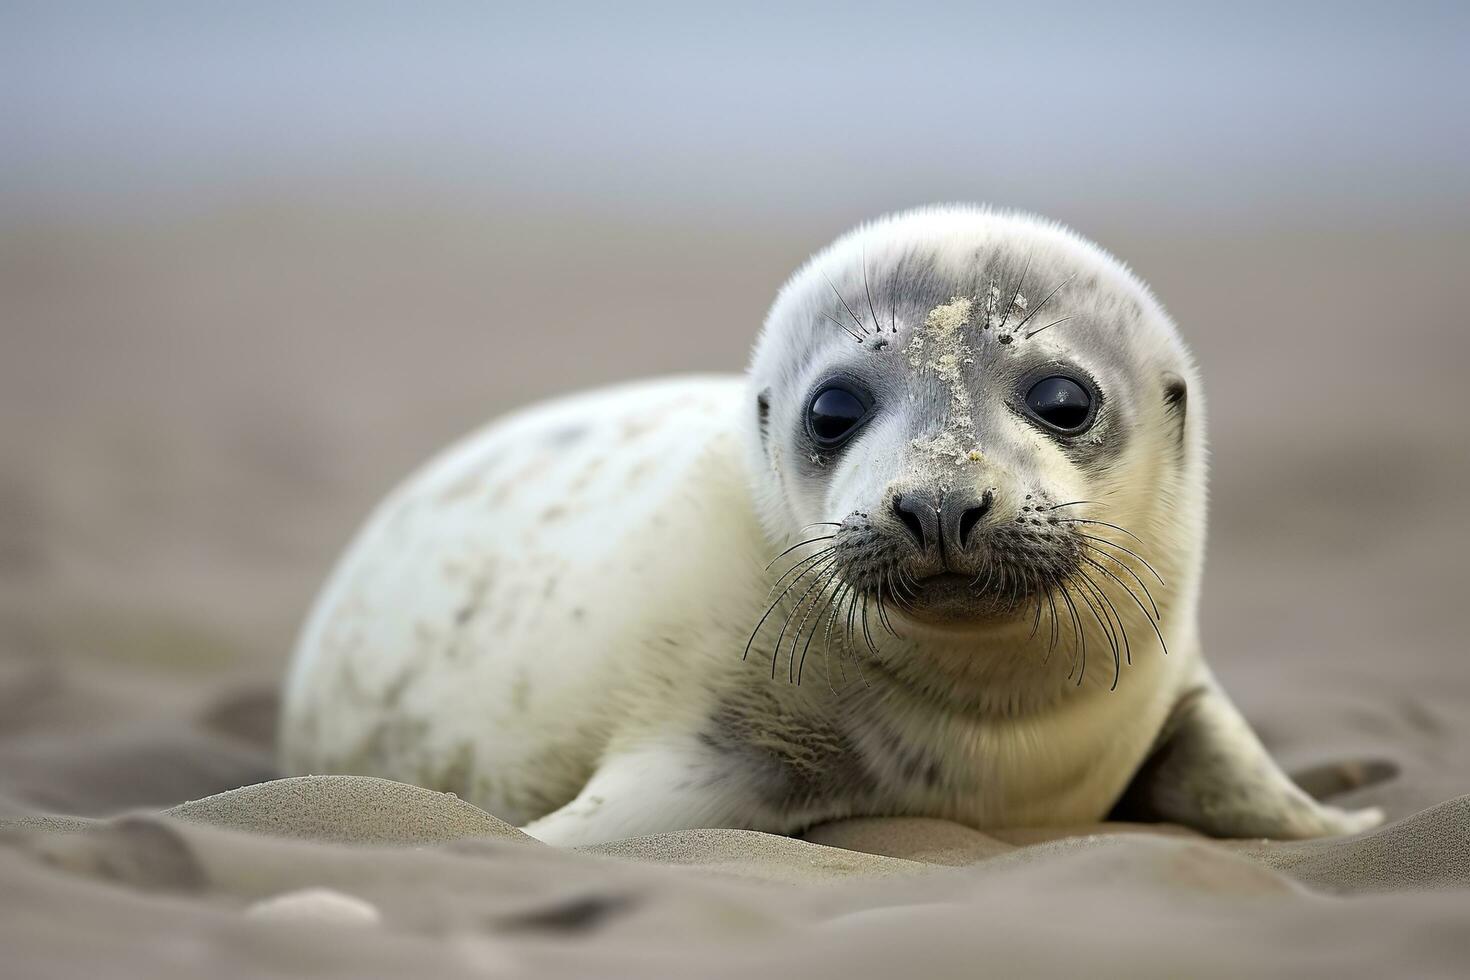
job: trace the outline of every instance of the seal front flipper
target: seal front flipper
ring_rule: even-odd
[[[603,760],[595,774],[571,802],[521,828],[524,832],[548,844],[571,847],[698,828],[746,828],[781,833],[795,829],[783,815],[772,813],[750,794],[744,773],[730,768],[693,740],[679,737],[616,752]]]
[[[1149,757],[1139,769],[1112,815],[1114,819],[1175,822],[1217,837],[1260,837],[1298,839],[1358,833],[1381,824],[1385,815],[1377,808],[1349,811],[1318,802],[1294,784],[1269,756],[1253,731],[1212,677],[1206,677],[1185,692],[1176,704]]]

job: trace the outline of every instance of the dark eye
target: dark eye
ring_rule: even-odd
[[[808,412],[808,425],[816,442],[825,447],[834,447],[847,439],[865,419],[869,410],[869,403],[855,392],[838,384],[821,389],[812,399]]]
[[[1039,419],[1051,427],[1068,434],[1076,434],[1086,429],[1092,420],[1092,397],[1088,389],[1076,380],[1063,376],[1051,376],[1043,379],[1032,385],[1025,397],[1027,407]]]

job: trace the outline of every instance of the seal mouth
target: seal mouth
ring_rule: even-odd
[[[891,593],[884,597],[906,618],[930,625],[954,627],[965,626],[992,626],[999,622],[1015,619],[1037,590],[1015,586],[1004,588],[998,583],[986,583],[985,577],[946,571],[911,580],[908,591],[904,594]]]

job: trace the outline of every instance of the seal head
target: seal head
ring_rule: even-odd
[[[760,519],[773,541],[812,541],[792,553],[795,593],[818,581],[814,594],[843,593],[839,602],[874,614],[883,627],[995,636],[1029,628],[1051,646],[1098,618],[1116,656],[1142,611],[1151,623],[1199,572],[1202,450],[1194,367],[1171,322],[1147,288],[1118,261],[1058,225],[971,208],[913,211],[861,227],[810,259],[782,289],[767,318],[752,359],[748,451]]]

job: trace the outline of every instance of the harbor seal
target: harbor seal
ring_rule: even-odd
[[[1089,823],[1113,814],[1178,822],[1212,835],[1299,838],[1361,831],[1383,819],[1377,810],[1346,811],[1316,802],[1279,770],[1211,675],[1201,655],[1196,612],[1205,533],[1205,415],[1199,375],[1172,322],[1148,289],[1115,258],[1061,226],[1022,215],[948,206],[903,213],[859,227],[810,259],[776,296],[744,376],[703,376],[639,383],[562,399],[501,419],[433,460],[381,504],[333,572],[305,625],[285,687],[281,747],[290,771],[372,774],[454,792],[551,843],[573,845],[697,827],[747,828],[789,834],[826,820],[858,815],[922,815],[988,828]]]

